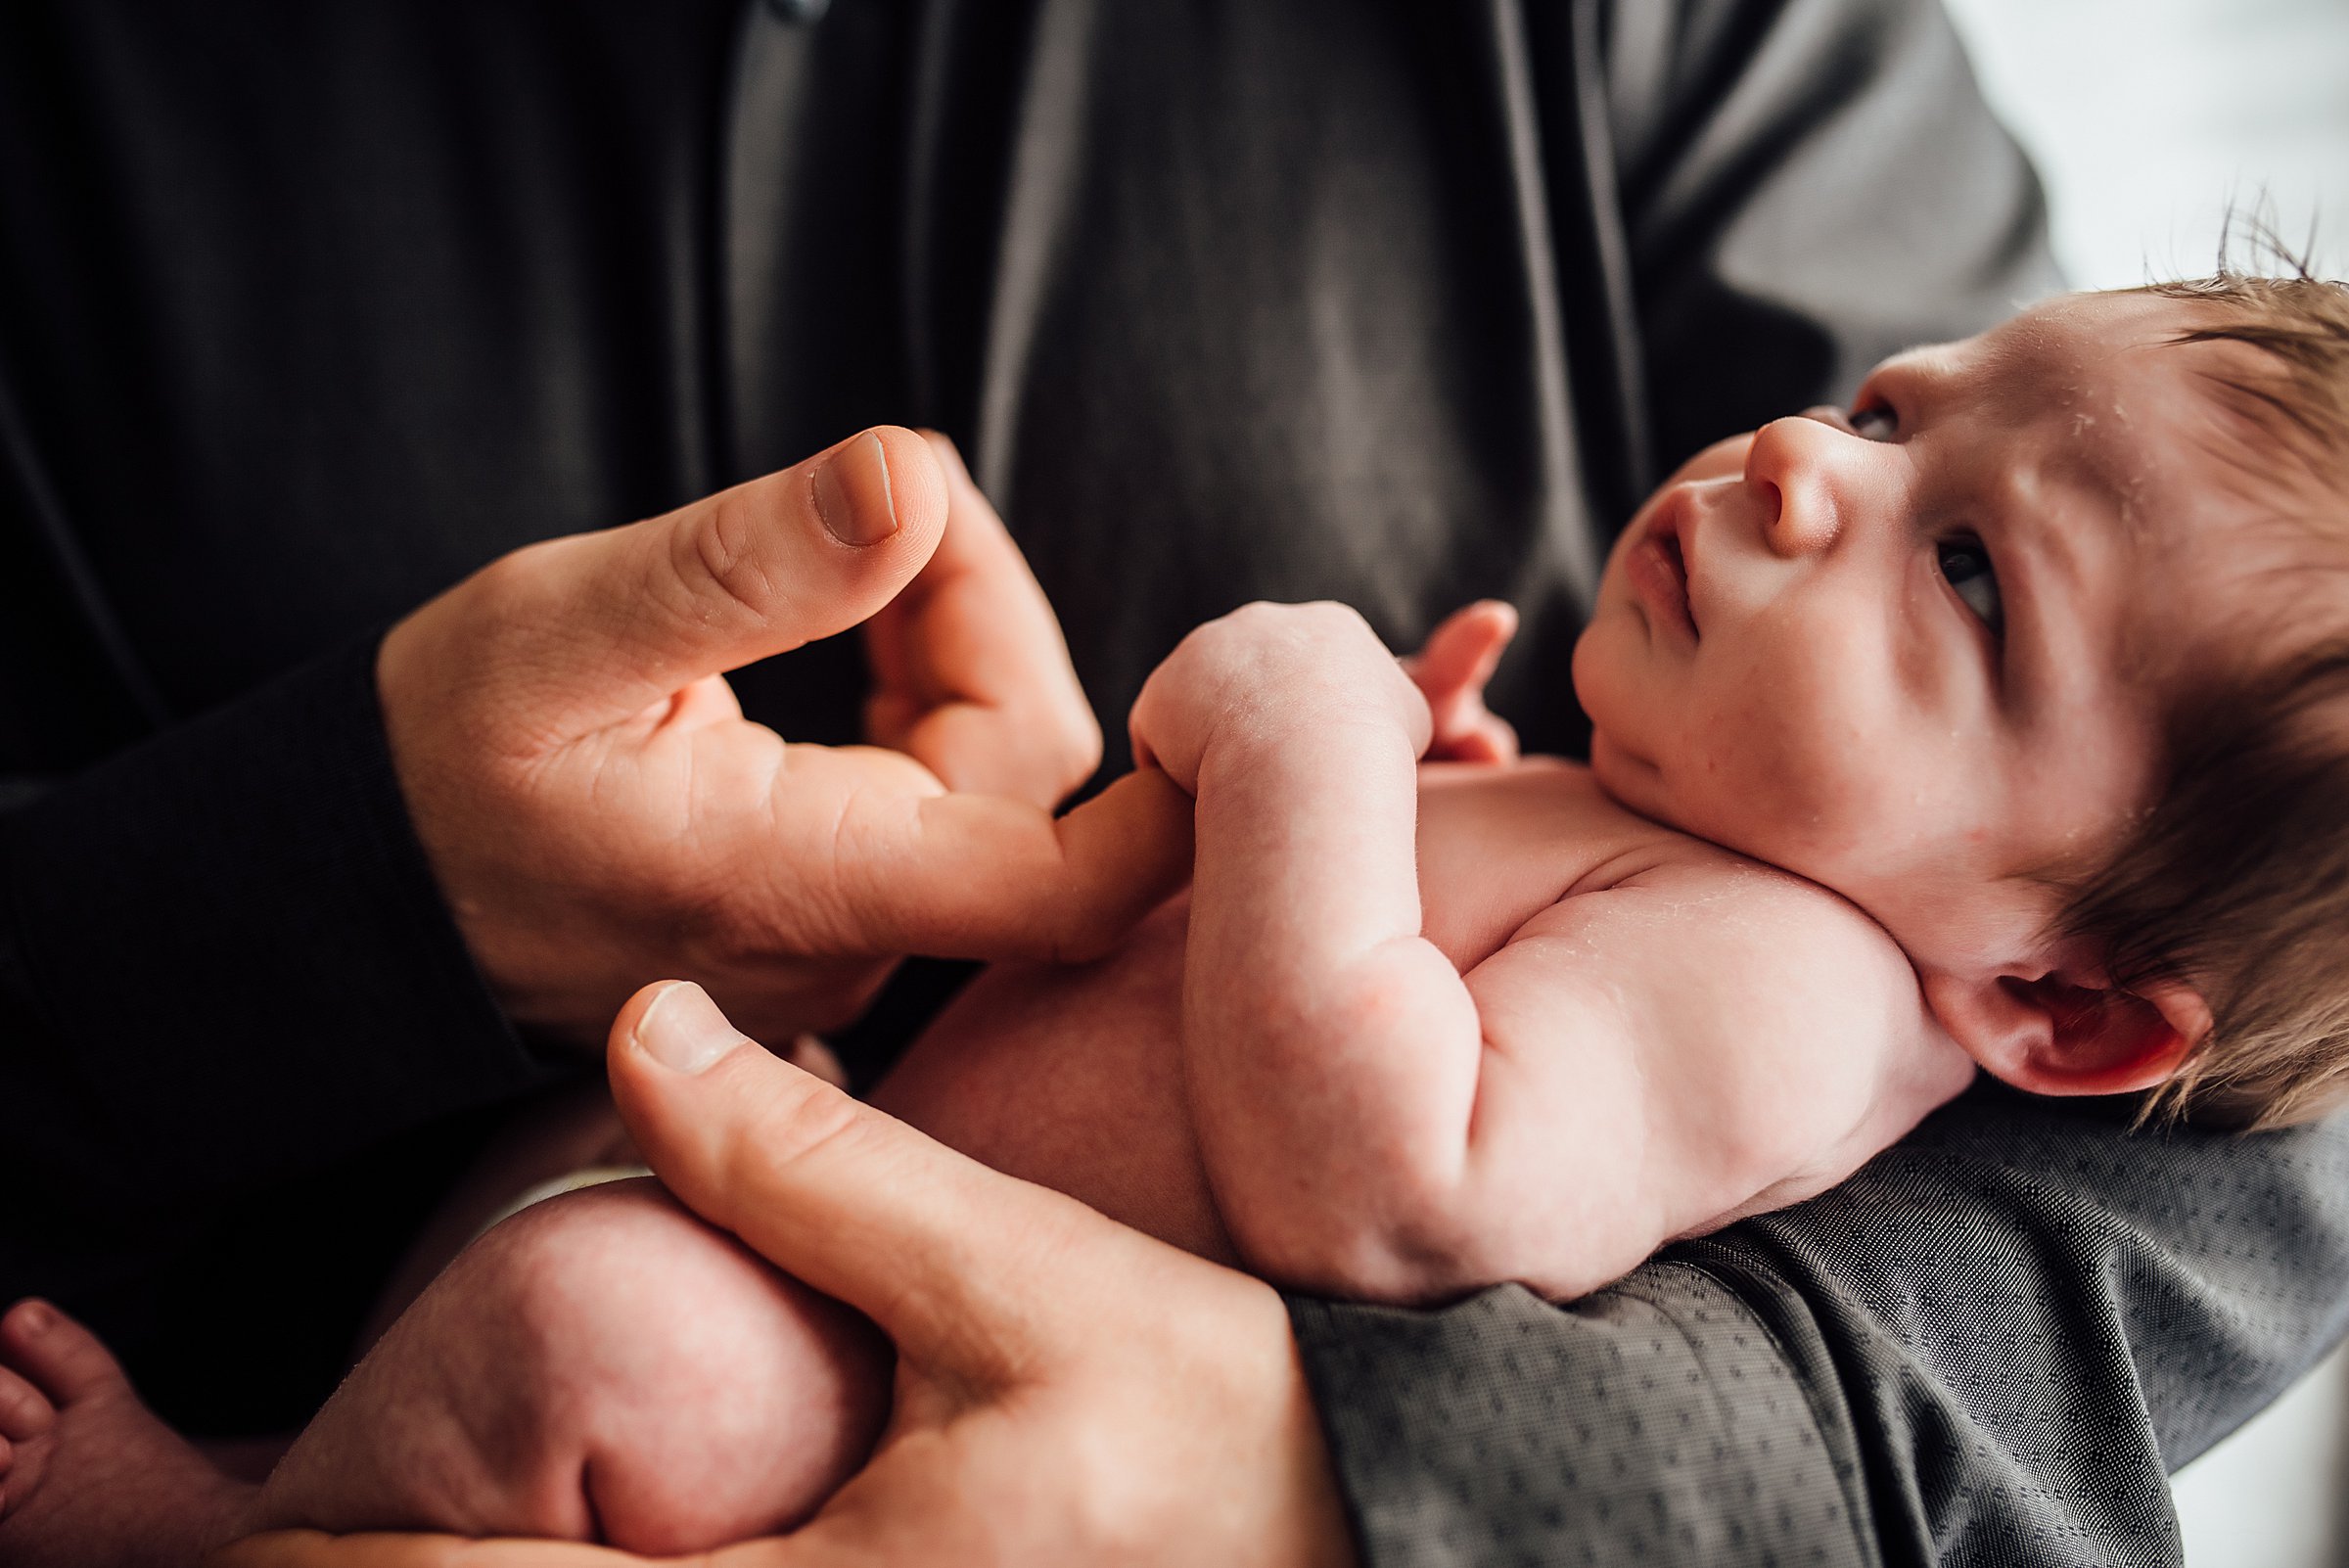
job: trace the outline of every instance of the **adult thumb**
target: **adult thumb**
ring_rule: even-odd
[[[491,639],[473,655],[531,679],[532,719],[576,733],[639,712],[698,680],[855,626],[889,602],[926,564],[942,536],[946,511],[945,480],[926,439],[906,429],[876,426],[794,466],[632,526],[547,541],[507,556],[416,619],[454,610]]]
[[[1106,1221],[1075,1200],[989,1169],[757,1047],[730,1026],[698,986],[668,981],[638,992],[615,1020],[607,1061],[615,1097],[644,1158],[683,1203],[798,1278],[866,1313],[913,1360],[946,1364],[975,1385],[1014,1378],[1041,1337],[1051,1335],[1048,1280],[1083,1233],[1091,1265],[1131,1245],[1136,1266],[1159,1244]]]

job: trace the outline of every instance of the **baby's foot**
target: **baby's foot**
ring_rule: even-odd
[[[0,1315],[0,1562],[12,1568],[79,1568],[83,1565],[133,1568],[188,1568],[206,1551],[240,1533],[256,1489],[229,1479],[141,1405],[117,1361],[88,1330],[44,1302],[26,1300]]]

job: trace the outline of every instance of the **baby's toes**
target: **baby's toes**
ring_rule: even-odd
[[[48,1303],[35,1299],[18,1302],[0,1320],[0,1361],[23,1375],[53,1406],[62,1407],[118,1389],[127,1391],[127,1380],[118,1362],[93,1333]]]
[[[56,1409],[51,1401],[23,1376],[6,1366],[0,1366],[0,1448],[26,1441],[45,1432],[55,1423]],[[0,1475],[4,1475],[13,1457],[0,1461]]]

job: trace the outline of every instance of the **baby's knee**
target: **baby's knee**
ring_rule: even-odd
[[[385,1336],[270,1478],[266,1521],[345,1530],[395,1528],[592,1539],[658,1555],[688,1552],[790,1526],[810,1512],[863,1460],[888,1413],[889,1347],[859,1316],[788,1278],[682,1210],[654,1181],[626,1181],[551,1200],[502,1222],[454,1261]]]
[[[558,1413],[580,1398],[604,1408],[659,1394],[668,1406],[694,1402],[720,1382],[723,1351],[707,1323],[758,1320],[790,1286],[732,1240],[683,1212],[654,1181],[638,1179],[594,1187],[538,1203],[495,1226],[453,1262],[422,1304],[438,1319],[439,1336],[494,1346],[514,1387],[527,1387],[538,1408]]]
[[[874,1443],[887,1412],[889,1366],[887,1344],[856,1314],[776,1271],[734,1240],[689,1215],[650,1179],[589,1189],[526,1210],[487,1234],[451,1271],[485,1341],[506,1346],[513,1374],[529,1394],[532,1446],[576,1451],[603,1535],[614,1544],[654,1553],[688,1550],[798,1521],[852,1473]]]

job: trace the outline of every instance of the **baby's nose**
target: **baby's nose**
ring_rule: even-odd
[[[1842,469],[1846,446],[1865,444],[1817,418],[1792,416],[1773,421],[1757,430],[1747,456],[1744,483],[1763,507],[1760,526],[1764,539],[1774,552],[1789,558],[1815,553],[1833,543],[1843,526],[1846,501]]]

